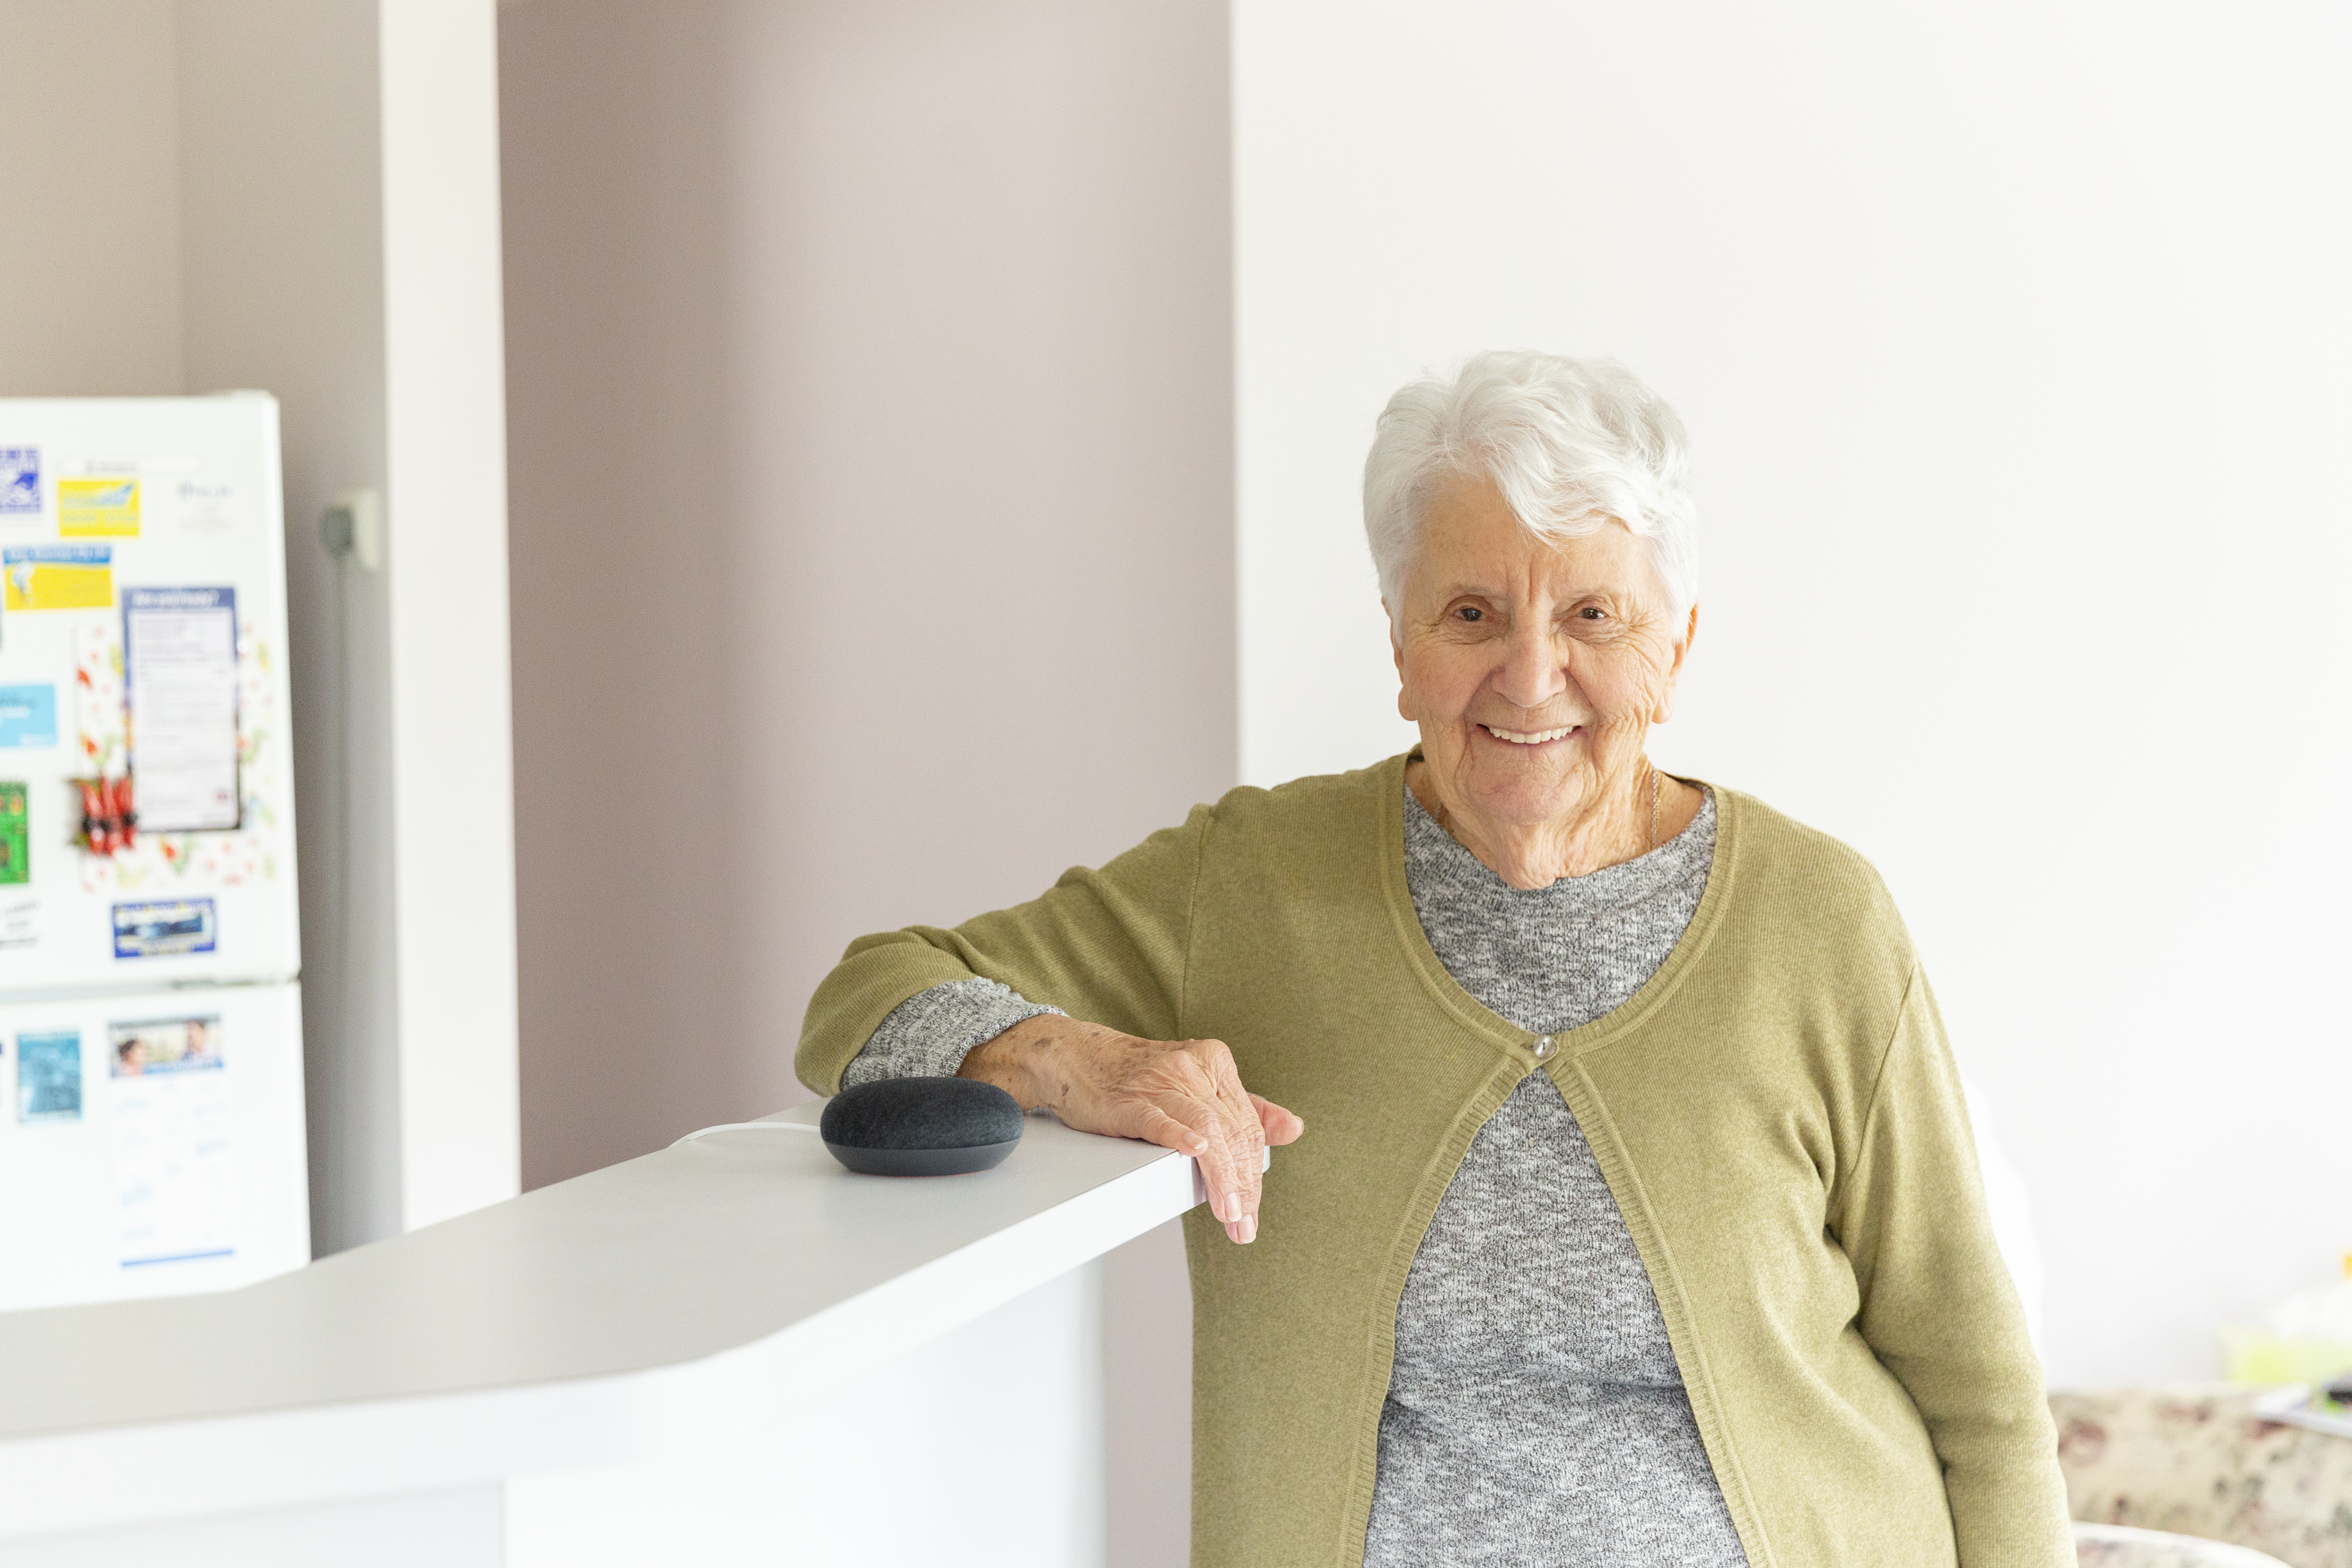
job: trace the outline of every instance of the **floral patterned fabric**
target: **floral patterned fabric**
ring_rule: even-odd
[[[2263,1420],[2252,1410],[2258,1390],[2228,1385],[2064,1392],[2051,1395],[2072,1515],[2079,1521],[2199,1537],[2255,1549],[2294,1568],[2352,1568],[2352,1439]],[[2138,1568],[2140,1558],[2095,1558],[2084,1552],[2082,1562]]]

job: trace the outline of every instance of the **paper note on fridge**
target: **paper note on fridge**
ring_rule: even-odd
[[[5,578],[5,609],[12,611],[109,608],[113,603],[110,545],[36,544],[0,547],[0,576]]]
[[[151,832],[235,829],[240,822],[236,721],[237,677],[235,595],[233,588],[127,588],[123,590],[125,685],[131,765],[141,829]]]
[[[119,1200],[120,1259],[125,1268],[226,1255],[231,1252],[232,1170],[229,1156],[230,1109],[217,1015],[111,1024],[108,1031]]]
[[[44,932],[38,896],[26,892],[0,893],[0,951],[37,946]]]

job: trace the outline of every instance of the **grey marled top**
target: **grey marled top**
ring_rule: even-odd
[[[1364,1562],[1370,1568],[1479,1563],[1509,1568],[1744,1568],[1746,1561],[1702,1445],[1648,1278],[1588,1143],[1551,1080],[1539,1072],[1527,1079],[1474,1139],[1419,1247],[1399,1307],[1395,1363],[1381,1424],[1378,1468]],[[1564,1033],[1621,1006],[1665,960],[1696,910],[1712,859],[1717,818],[1711,792],[1685,831],[1636,860],[1527,892],[1510,888],[1430,817],[1407,792],[1403,847],[1409,889],[1422,926],[1445,970],[1481,1005],[1531,1033]],[[972,980],[932,988],[895,1010],[845,1074],[845,1084],[921,1073],[953,1073],[971,1047],[1044,1008],[990,981]]]

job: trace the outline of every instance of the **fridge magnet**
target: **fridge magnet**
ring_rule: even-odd
[[[0,886],[23,885],[29,881],[29,838],[27,807],[28,789],[23,782],[0,782]]]
[[[222,1065],[220,1019],[214,1016],[109,1025],[110,1075],[118,1078],[173,1071],[195,1070]]]
[[[37,945],[41,938],[40,903],[37,897],[29,893],[0,894],[0,951],[24,950]]]
[[[214,952],[216,945],[216,916],[215,901],[210,897],[113,904],[112,909],[114,955],[118,960]]]
[[[38,684],[0,685],[0,748],[46,748],[58,744],[56,687],[47,682]]]
[[[110,546],[82,544],[32,544],[0,547],[0,578],[5,578],[5,609],[12,611],[109,608],[113,603]]]
[[[69,781],[79,793],[81,813],[79,843],[92,856],[110,859],[136,847],[138,817],[133,804],[133,784],[130,774],[110,777],[78,778]]]
[[[0,519],[37,518],[43,510],[38,448],[30,447],[0,447]]]
[[[79,1121],[82,1114],[82,1079],[79,1030],[72,1029],[20,1032],[17,1037],[17,1121],[27,1123]]]
[[[136,537],[140,532],[140,479],[133,478],[106,477],[73,479],[60,478],[57,482],[59,534],[64,537]]]

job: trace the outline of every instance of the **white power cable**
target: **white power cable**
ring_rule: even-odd
[[[740,1131],[760,1130],[768,1131],[784,1130],[814,1133],[821,1130],[816,1126],[802,1122],[769,1121],[757,1121],[713,1125],[686,1134],[668,1147],[675,1148],[714,1134]]]

